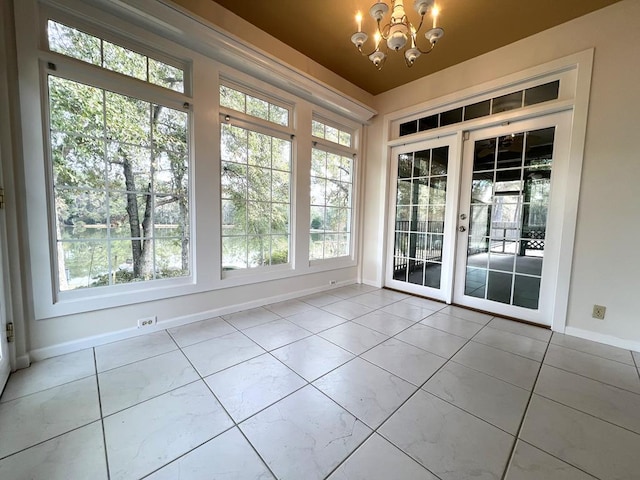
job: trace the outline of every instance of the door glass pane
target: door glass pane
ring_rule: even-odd
[[[478,298],[485,298],[485,293],[487,277],[487,270],[485,269],[467,267],[466,271],[465,286],[465,295],[472,296]]]
[[[498,143],[497,168],[503,168],[520,167],[522,163],[523,150],[524,144],[524,133],[514,134],[500,137]]]
[[[448,165],[448,146],[434,149],[423,150],[398,156],[398,161],[394,247],[394,267],[393,276],[394,280],[440,289],[442,256]]]
[[[469,230],[465,285],[465,295],[532,309],[538,308],[547,225],[547,215],[550,195],[553,155],[554,127],[476,141],[474,147],[474,171],[471,184],[471,204],[469,210]]]

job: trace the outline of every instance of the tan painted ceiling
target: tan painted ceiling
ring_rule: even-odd
[[[420,56],[412,68],[406,67],[401,53],[391,52],[382,70],[378,71],[368,59],[361,56],[351,42],[350,37],[356,31],[355,12],[363,12],[363,29],[372,39],[376,22],[367,13],[374,0],[214,0],[219,4],[349,81],[374,95],[451,66],[619,1],[613,0],[436,0],[442,12],[437,23],[445,30],[445,35],[431,54]],[[420,18],[413,8],[413,0],[405,0],[405,9],[410,20],[417,24]]]

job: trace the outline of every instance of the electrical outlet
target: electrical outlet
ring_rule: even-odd
[[[153,317],[148,317],[140,319],[138,319],[137,324],[137,328],[150,327],[156,325],[157,321],[157,317],[155,316],[151,316]]]
[[[599,305],[595,305],[593,306],[592,317],[600,320],[604,320],[606,312],[606,307],[604,306]]]

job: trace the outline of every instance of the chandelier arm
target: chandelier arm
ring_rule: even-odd
[[[423,51],[417,44],[417,41],[415,47],[421,54],[427,54],[432,52],[435,46],[435,44],[434,43],[430,43],[430,48],[427,50]]]
[[[358,50],[362,56],[368,57],[380,49],[378,47],[377,45],[370,53],[367,53],[363,51],[362,47],[359,47]]]
[[[417,36],[418,33],[421,29],[424,22],[424,15],[422,15],[420,21],[420,22],[417,28],[415,29],[414,36]]]

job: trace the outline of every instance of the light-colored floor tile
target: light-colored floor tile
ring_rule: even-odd
[[[4,459],[0,461],[0,478],[8,480],[53,480],[90,479],[94,480],[107,479],[107,471],[101,422],[95,422],[52,439]]]
[[[595,480],[593,477],[554,457],[526,443],[519,440],[517,444],[504,480]]]
[[[510,454],[514,438],[506,433],[438,398],[423,391],[418,391],[380,428],[379,433],[410,455],[443,480],[468,478],[500,480]]]
[[[421,324],[417,324],[395,336],[396,338],[442,357],[448,358],[455,354],[468,340]]]
[[[203,382],[198,381],[142,403],[104,419],[104,427],[110,474],[111,480],[124,479],[136,479],[148,474],[210,439],[233,425],[232,421]]]
[[[71,382],[10,401],[0,404],[0,458],[11,454],[82,426],[98,420],[100,416],[96,378],[92,376]]]
[[[152,333],[96,347],[95,351],[97,371],[101,372],[131,363],[175,350],[178,348],[173,340],[165,330]]]
[[[472,369],[485,373],[525,389],[531,391],[540,367],[540,363],[505,351],[471,341],[460,350],[452,359],[454,361]]]
[[[264,307],[282,317],[286,317],[304,312],[309,310],[313,308],[312,306],[306,303],[295,299],[291,299],[293,300],[289,300],[268,305]]]
[[[529,358],[538,362],[542,361],[547,348],[548,343],[533,339],[533,338],[512,333],[504,330],[500,330],[490,327],[486,327],[473,338],[474,341]]]
[[[232,325],[236,328],[241,330],[272,321],[280,318],[278,315],[262,307],[246,310],[222,316],[222,318]]]
[[[640,469],[640,436],[634,433],[534,394],[529,407],[520,436],[525,441],[601,479],[635,479]]]
[[[347,320],[351,320],[355,318],[371,312],[374,308],[347,300],[344,300],[327,305],[322,309],[339,316]]]
[[[401,341],[395,338],[392,338],[364,353],[361,357],[404,379],[417,386],[421,385],[436,371],[446,362],[445,358],[436,355],[414,346]]]
[[[547,352],[544,363],[565,370],[575,373],[624,389],[640,394],[640,379],[637,371],[634,367],[600,357],[551,344]]]
[[[182,347],[235,332],[235,328],[219,317],[205,320],[173,328],[168,330],[171,335],[179,346]]]
[[[640,395],[578,375],[546,365],[543,365],[535,390],[539,395],[546,397],[568,406],[631,430],[640,434]]]
[[[572,336],[554,332],[551,339],[551,343],[565,347],[623,363],[634,366],[632,354],[629,350],[627,350]]]
[[[381,343],[390,337],[389,336],[352,322],[348,322],[324,331],[318,335],[345,349],[356,355],[358,355]]]
[[[475,311],[468,309],[455,306],[445,306],[440,312],[440,313],[449,315],[466,320],[485,325],[494,317],[491,315]]]
[[[310,382],[339,366],[354,358],[354,355],[328,341],[316,336],[312,336],[270,352],[277,358],[305,379]]]
[[[395,290],[392,290],[387,288],[383,288],[370,293],[378,294],[385,297],[398,301],[405,299],[410,297],[411,295],[406,293]]]
[[[423,389],[504,430],[513,435],[517,433],[528,402],[530,393],[525,390],[488,375],[452,362],[449,362],[441,369],[424,385]]]
[[[384,307],[380,310],[412,321],[417,322],[428,316],[434,314],[434,310],[425,308],[421,306],[400,301]]]
[[[364,305],[376,308],[380,308],[389,305],[398,301],[398,299],[388,296],[381,294],[382,290],[378,290],[378,291],[367,293],[353,297],[349,299],[352,302],[358,303]]]
[[[109,415],[121,410],[199,379],[199,375],[180,351],[175,351],[113,369],[98,375],[103,416]]]
[[[318,308],[315,309],[288,317],[287,320],[313,333],[317,333],[345,322],[348,320]]]
[[[207,376],[234,365],[255,357],[264,353],[264,350],[251,340],[239,332],[213,339],[190,346],[183,349],[184,353],[192,363],[202,377]]]
[[[374,365],[359,358],[356,358],[315,381],[314,385],[335,401],[370,427],[375,429],[415,391],[416,387],[396,376]]]
[[[351,285],[340,287],[327,292],[333,295],[345,299],[366,293],[379,290],[378,288],[363,284],[354,284]]]
[[[387,335],[392,336],[413,325],[415,323],[409,320],[378,310],[352,320],[354,322]]]
[[[335,303],[343,299],[328,292],[322,292],[320,293],[314,294],[306,296],[299,298],[299,300],[318,308],[333,303]]]
[[[462,337],[470,339],[481,329],[484,327],[480,324],[441,313],[435,313],[427,317],[419,323]]]
[[[0,401],[5,402],[26,395],[57,386],[95,374],[95,363],[92,349],[86,349],[80,351],[32,363],[30,367],[15,372],[11,375],[2,395]]]
[[[274,320],[274,321],[244,330],[243,333],[266,350],[272,350],[301,339],[311,335],[311,332],[285,319]]]
[[[439,311],[447,306],[445,303],[429,299],[413,296],[409,296],[400,302],[417,306],[433,311]]]
[[[213,479],[236,480],[270,480],[274,478],[265,465],[236,427],[227,431],[145,478],[149,480],[209,480]]]
[[[307,382],[269,354],[264,354],[208,377],[204,379],[234,420],[238,423],[282,398],[305,385]]]
[[[437,478],[420,465],[379,435],[374,433],[361,447],[356,450],[327,480],[387,480],[391,479],[414,480],[437,480]]]
[[[240,425],[241,429],[277,477],[284,480],[290,479],[295,480],[301,479],[310,480],[323,478],[342,462],[372,431],[365,425],[313,387],[309,385],[252,417]]]
[[[527,336],[540,341],[549,342],[552,334],[551,329],[531,325],[523,323],[496,317],[488,323],[488,326],[494,328],[506,331],[520,335]]]

